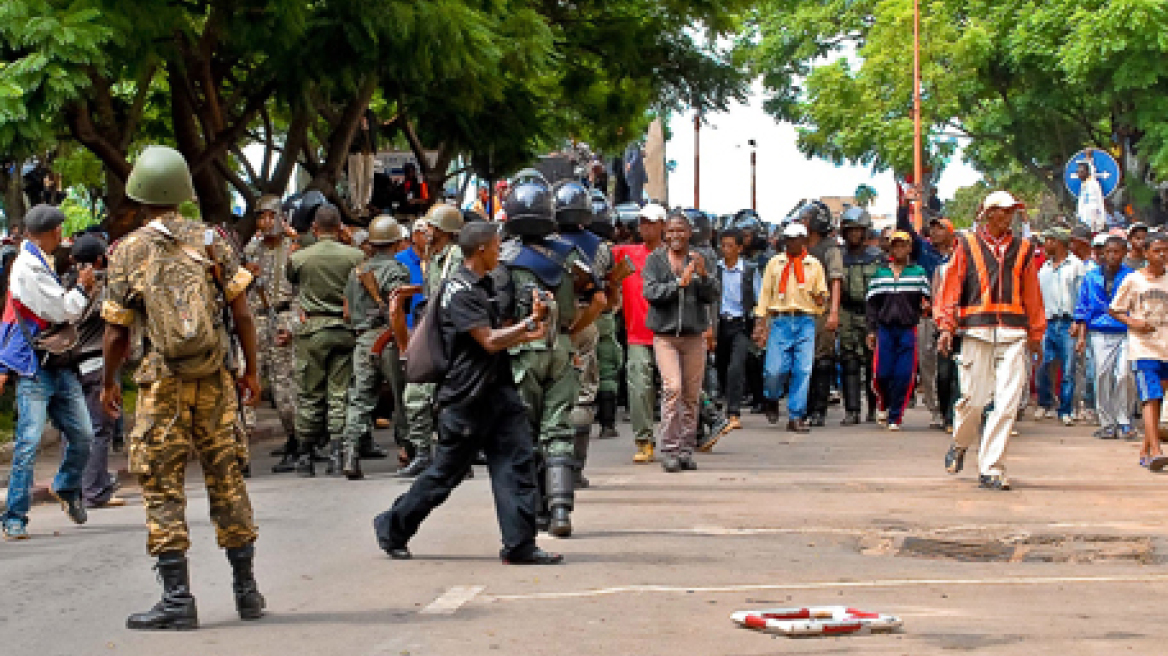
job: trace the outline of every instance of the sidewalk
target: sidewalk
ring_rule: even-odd
[[[54,502],[49,490],[51,482],[57,471],[61,456],[60,439],[59,431],[51,427],[45,431],[36,460],[34,483],[32,494],[34,503]],[[285,435],[276,411],[267,406],[256,407],[256,424],[251,444],[255,445],[284,440]],[[0,446],[0,510],[6,508],[7,488],[12,456],[12,443]],[[128,470],[126,451],[110,452],[109,467],[124,487],[136,481]],[[129,431],[132,425],[132,418],[128,418],[126,430]]]

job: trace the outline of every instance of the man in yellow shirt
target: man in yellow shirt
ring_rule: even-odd
[[[773,424],[778,422],[778,400],[782,392],[786,390],[789,414],[788,431],[798,433],[810,432],[804,421],[814,356],[815,338],[814,317],[824,311],[827,295],[825,275],[821,263],[806,252],[807,230],[801,223],[791,223],[784,228],[785,252],[771,259],[764,272],[761,291],[754,314],[762,320],[756,322],[754,338],[757,343],[766,350],[764,366],[764,391],[768,421]]]

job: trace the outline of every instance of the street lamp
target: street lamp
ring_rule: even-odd
[[[756,153],[757,143],[755,139],[751,139],[747,141],[751,149],[750,158],[751,182],[751,209],[757,213],[757,175],[756,177],[757,166]]]

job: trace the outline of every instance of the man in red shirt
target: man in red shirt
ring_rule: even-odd
[[[653,333],[647,327],[645,321],[648,310],[648,303],[643,294],[642,273],[647,257],[661,245],[667,211],[663,206],[650,203],[640,210],[638,229],[643,243],[613,247],[614,261],[618,261],[627,256],[637,271],[622,282],[623,311],[628,343],[627,364],[629,407],[637,448],[634,463],[652,463],[654,456],[653,429],[654,407],[656,400],[654,373]]]

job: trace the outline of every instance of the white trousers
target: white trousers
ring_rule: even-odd
[[[1017,411],[1028,386],[1027,371],[1027,351],[1025,339],[1010,343],[992,343],[965,336],[959,358],[958,366],[961,395],[955,406],[954,443],[961,448],[969,448],[980,433],[984,409],[993,401],[993,409],[986,418],[979,451],[979,472],[983,475],[1003,474],[1005,470],[1005,456]]]
[[[1130,427],[1134,393],[1134,379],[1127,355],[1127,333],[1106,333],[1091,331],[1088,335],[1095,362],[1095,376],[1096,406],[1101,426],[1115,428],[1119,426]]]
[[[365,208],[371,201],[373,189],[375,158],[373,154],[357,153],[349,155],[348,165],[348,171],[351,199],[354,209],[360,210]]]

